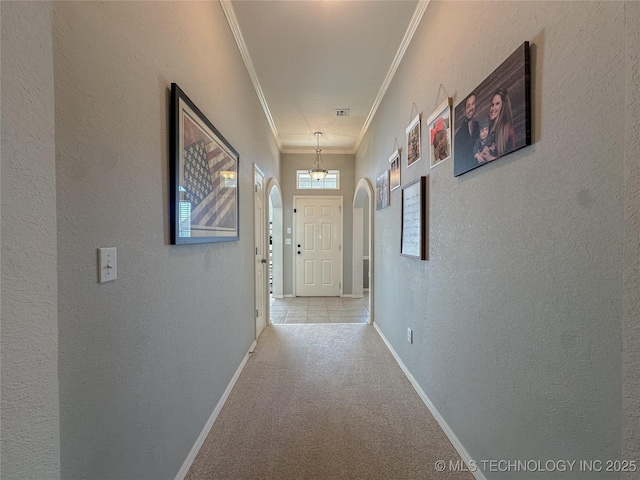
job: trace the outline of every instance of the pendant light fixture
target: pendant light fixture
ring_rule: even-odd
[[[311,170],[307,171],[312,179],[319,181],[323,179],[327,176],[328,172],[324,167],[321,155],[321,150],[319,147],[319,139],[323,132],[314,132],[315,137],[316,136],[317,140],[316,157]]]

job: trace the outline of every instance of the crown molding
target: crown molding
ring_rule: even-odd
[[[285,148],[280,152],[283,154],[298,154],[315,155],[315,150],[310,148]],[[334,155],[355,154],[355,151],[348,149],[321,149],[321,154],[324,158],[324,156]]]
[[[407,49],[420,22],[431,0],[419,0],[410,23],[405,34],[390,68],[371,109],[354,147],[353,152],[357,151],[377,111]]]
[[[282,144],[276,127],[257,75],[239,25],[232,4],[232,0],[219,0],[241,54],[250,77],[257,94],[259,100],[265,114],[275,140],[280,151],[282,150]]]

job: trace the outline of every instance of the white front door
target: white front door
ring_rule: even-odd
[[[339,296],[341,292],[342,262],[342,197],[294,197],[295,219],[295,241],[294,248],[296,276],[296,296]]]
[[[255,236],[254,240],[255,264],[255,310],[256,340],[265,326],[265,318],[266,282],[265,278],[266,273],[267,261],[265,253],[266,235],[266,230],[265,226],[266,220],[264,206],[264,176],[256,166],[254,177],[254,228]]]

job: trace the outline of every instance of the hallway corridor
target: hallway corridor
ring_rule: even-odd
[[[290,479],[445,480],[473,480],[472,474],[447,468],[440,472],[438,461],[448,466],[462,460],[408,380],[373,326],[364,324],[299,324],[295,325],[271,325],[265,329],[186,476],[186,480],[238,479]]]

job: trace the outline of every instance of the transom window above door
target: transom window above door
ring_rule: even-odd
[[[307,170],[297,170],[297,189],[339,189],[339,178],[340,174],[339,170],[328,170],[327,176],[321,180],[315,180],[311,178]]]

